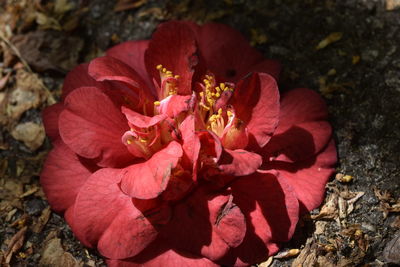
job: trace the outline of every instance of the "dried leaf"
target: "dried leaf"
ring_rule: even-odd
[[[25,234],[27,230],[27,227],[25,226],[16,233],[11,239],[8,245],[8,248],[4,255],[5,257],[5,261],[7,264],[10,263],[11,259],[13,254],[19,250],[22,246],[24,242]]]
[[[75,258],[69,253],[64,251],[64,250],[61,244],[61,240],[59,238],[55,238],[48,241],[47,242],[44,248],[39,264],[41,266],[54,266],[73,267],[77,267],[80,265],[79,264]]]
[[[114,9],[115,12],[124,11],[126,10],[138,8],[147,3],[148,0],[119,0],[115,6]]]
[[[44,227],[47,223],[50,217],[51,213],[50,207],[47,207],[47,208],[43,210],[41,215],[38,220],[37,223],[34,224],[32,228],[32,231],[36,233],[40,233],[43,229]]]
[[[299,249],[291,249],[287,251],[279,252],[276,256],[275,254],[274,258],[279,259],[284,259],[293,257],[299,255],[300,251]]]

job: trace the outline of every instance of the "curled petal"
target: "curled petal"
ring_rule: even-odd
[[[93,87],[82,87],[71,92],[65,100],[65,108],[61,113],[59,117],[59,124],[60,134],[64,142],[75,152],[81,156],[92,159],[99,158],[100,160],[98,164],[101,166],[121,166],[131,161],[132,156],[121,141],[121,137],[128,128],[127,122],[123,115],[107,96],[98,89]]]
[[[160,105],[158,107],[159,113],[164,114],[165,114],[171,118],[174,118],[178,116],[181,112],[185,112],[191,109],[191,100],[192,96],[188,95],[183,96],[179,95],[171,95],[161,101],[160,100]]]
[[[260,73],[256,73],[238,83],[235,89],[233,98],[231,102],[235,109],[237,117],[246,123],[249,134],[253,136],[258,146],[263,147],[268,142],[275,130],[278,124],[279,112],[279,92],[275,79],[269,75]]]
[[[143,115],[125,107],[122,107],[121,110],[124,115],[125,115],[127,120],[134,126],[138,128],[148,128],[153,126],[159,123],[167,118],[166,114],[162,114],[151,117]]]
[[[172,141],[167,147],[154,154],[150,159],[142,163],[135,164],[125,169],[121,184],[121,188],[123,192],[132,197],[140,199],[150,199],[155,198],[161,194],[166,188],[170,178],[173,173],[173,169],[176,167],[179,160],[182,156],[182,149],[178,142]]]
[[[230,150],[226,149],[222,155],[221,159],[219,163],[219,170],[221,170],[223,174],[227,175],[238,176],[243,176],[248,175],[253,173],[261,166],[262,162],[262,157],[258,154],[250,152],[240,149],[234,150]]]
[[[140,40],[136,41],[127,41],[119,44],[107,50],[106,55],[117,59],[123,62],[129,66],[139,74],[139,76],[143,78],[148,87],[152,89],[153,94],[156,95],[156,92],[153,92],[155,90],[148,75],[145,65],[144,60],[144,56],[145,52],[148,47],[149,41],[147,40]]]

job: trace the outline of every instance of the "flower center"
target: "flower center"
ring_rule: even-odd
[[[162,91],[161,99],[163,99],[171,95],[176,95],[178,90],[178,83],[179,75],[173,75],[173,73],[165,68],[164,66],[160,64],[158,65],[157,65],[156,69],[159,70],[161,82],[161,93]]]

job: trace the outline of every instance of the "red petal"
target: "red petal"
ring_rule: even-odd
[[[270,75],[260,73],[258,74],[254,74],[247,78],[239,82],[235,89],[232,101],[234,107],[238,118],[247,123],[247,127],[249,134],[254,136],[258,146],[263,147],[268,142],[276,128],[279,116],[279,91],[275,80]]]
[[[48,155],[41,173],[40,181],[47,198],[52,208],[58,212],[64,211],[69,207],[74,204],[77,195],[80,189],[87,179],[92,173],[88,168],[83,165],[76,154],[67,147],[61,140],[58,140],[54,143],[54,147]]]
[[[65,108],[61,113],[59,117],[59,124],[60,134],[64,142],[76,153],[87,158],[100,158],[99,166],[122,166],[131,161],[132,156],[121,141],[121,137],[128,128],[127,122],[123,115],[108,97],[97,88],[89,87],[82,87],[71,92],[65,100]]]
[[[325,192],[325,185],[334,172],[333,166],[337,163],[337,156],[335,144],[332,139],[328,146],[319,154],[314,158],[309,159],[305,161],[279,165],[279,162],[276,166],[272,165],[271,167],[276,169],[282,177],[285,177],[294,189],[299,200],[304,207],[303,207],[302,213],[306,210],[310,211],[319,206],[323,199]]]
[[[246,151],[241,149],[235,150],[231,150],[225,149],[223,155],[222,153],[221,159],[219,163],[219,169],[226,175],[239,176],[243,176],[248,175],[253,173],[261,166],[262,162],[262,157],[258,154]]]
[[[233,206],[232,212],[229,209],[223,210],[229,200],[229,196],[222,195],[216,196],[205,192],[204,190],[199,189],[191,193],[187,199],[181,202],[176,205],[173,212],[173,216],[170,222],[160,234],[164,234],[164,236],[173,247],[187,251],[197,255],[202,255],[214,261],[224,256],[230,247],[229,245],[236,245],[241,242],[241,231],[246,232],[245,225],[242,220],[243,218],[237,207]]]
[[[139,128],[148,128],[153,126],[159,123],[167,118],[168,117],[164,114],[157,115],[152,117],[146,116],[136,112],[130,109],[125,107],[121,107],[121,112],[125,115],[127,120],[133,125]]]
[[[289,240],[293,234],[298,220],[299,208],[298,201],[293,190],[287,182],[283,178],[278,178],[271,173],[259,173],[236,180],[232,185],[234,201],[240,208],[246,217],[247,223],[247,230],[246,235],[241,245],[231,250],[230,255],[222,263],[229,265],[241,262],[249,264],[255,264],[267,259],[269,255],[276,253],[277,248],[274,242],[284,242]]]
[[[133,69],[121,61],[115,58],[107,56],[96,58],[90,62],[88,71],[91,76],[97,81],[117,81],[125,83],[138,95],[139,95],[140,99],[145,98],[150,102],[154,101],[154,98],[151,94],[150,89],[148,89],[144,81],[140,75]],[[133,92],[125,92],[128,94]]]
[[[145,57],[146,68],[148,72],[158,83],[160,85],[159,71],[155,68],[160,64],[175,75],[180,75],[179,82],[178,94],[185,95],[191,94],[191,86],[192,82],[193,68],[196,62],[194,62],[196,49],[195,38],[194,34],[186,24],[178,21],[172,21],[161,24],[153,35],[152,39],[149,44],[149,48],[146,50]]]
[[[190,101],[192,97],[189,95],[182,96],[180,95],[171,95],[161,101],[159,106],[158,109],[161,114],[165,114],[171,118],[174,118],[178,116],[181,112],[185,112],[189,110],[191,108],[190,103],[191,105]]]
[[[180,130],[182,137],[183,143],[182,147],[185,157],[189,162],[188,165],[193,165],[193,175],[196,175],[197,171],[197,162],[199,155],[201,145],[200,140],[195,131],[195,119],[194,115],[188,115],[185,119],[180,126]]]
[[[42,114],[43,122],[46,132],[46,133],[50,138],[53,142],[57,139],[59,138],[59,132],[58,121],[59,115],[64,108],[64,105],[61,103],[57,103],[55,104],[50,106],[46,108],[45,109]]]
[[[301,88],[291,90],[284,94],[282,96],[280,111],[279,123],[280,131],[284,131],[284,129],[296,124],[309,121],[315,121],[326,120],[328,116],[327,107],[325,103],[319,94],[309,89]]]
[[[106,264],[110,267],[138,267],[142,266],[151,267],[195,267],[218,267],[218,265],[208,260],[208,259],[196,257],[190,254],[173,250],[161,242],[154,241],[150,246],[139,255],[131,259],[121,260],[108,260]]]
[[[91,244],[95,246],[98,241],[98,248],[101,254],[109,258],[116,259],[120,259],[134,256],[140,252],[152,242],[157,237],[157,232],[152,224],[157,222],[158,216],[164,217],[162,213],[153,214],[151,219],[146,216],[133,205],[131,198],[123,193],[119,186],[120,181],[123,174],[123,170],[111,169],[104,168],[91,175],[78,194],[75,206],[74,222],[75,232],[78,238],[85,244]]]
[[[125,169],[121,184],[121,188],[124,192],[132,197],[140,199],[150,199],[155,198],[161,194],[167,187],[173,168],[176,167],[179,160],[182,156],[182,149],[179,143],[172,141],[167,147],[154,154],[150,159],[142,163],[133,165]]]
[[[200,52],[202,56],[205,59],[207,68],[223,81],[235,82],[249,73],[251,66],[252,66],[263,60],[263,56],[255,49],[251,47],[248,41],[244,38],[242,34],[228,26],[222,24],[211,23],[201,26],[197,33],[197,40]]]
[[[274,156],[274,160],[293,162],[305,160],[315,155],[321,151],[330,140],[332,133],[332,129],[329,123],[325,121],[315,121],[311,122],[305,122],[293,126],[283,132],[281,130],[278,125],[277,131],[260,154],[264,155],[267,159]]]
[[[279,79],[279,75],[280,73],[282,68],[280,62],[270,59],[266,59],[262,61],[251,67],[250,71],[252,72],[256,72],[265,73],[270,75],[277,80]]]
[[[137,72],[139,76],[143,78],[147,85],[151,88],[152,84],[149,76],[145,67],[144,58],[145,51],[148,47],[149,41],[147,40],[140,40],[138,41],[127,41],[119,44],[107,50],[106,55],[117,59],[123,62],[129,66]]]
[[[64,98],[72,91],[77,88],[82,87],[93,87],[102,88],[104,87],[102,83],[98,82],[91,77],[88,73],[88,68],[89,64],[88,63],[84,63],[79,65],[69,72],[65,78],[62,90],[62,99],[66,99]]]

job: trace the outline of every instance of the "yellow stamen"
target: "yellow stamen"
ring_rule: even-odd
[[[160,101],[155,101],[154,104],[155,106],[159,106],[160,105]]]
[[[128,145],[132,144],[132,141],[128,139],[127,142]]]

